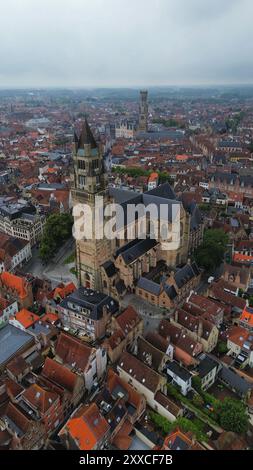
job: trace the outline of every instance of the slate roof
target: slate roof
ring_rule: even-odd
[[[192,376],[188,370],[183,367],[182,367],[174,361],[173,361],[167,364],[167,371],[169,371],[176,375],[177,376],[182,380],[185,382],[189,381]]]
[[[200,271],[196,263],[192,263],[191,265],[187,264],[182,268],[177,270],[174,277],[177,285],[179,289],[181,288],[187,283],[194,277],[199,275]]]
[[[166,284],[165,289],[165,291],[168,297],[172,300],[174,300],[178,295],[176,290],[174,286],[173,285],[171,286],[167,286]]]
[[[128,191],[116,188],[109,188],[109,194],[114,198],[115,202],[120,204],[124,211],[124,220],[125,226],[127,221],[127,208],[129,204],[136,205],[142,204],[144,206],[139,208],[141,217],[145,215],[145,208],[151,204],[156,205],[159,217],[160,215],[160,210],[163,205],[163,213],[166,205],[168,213],[167,212],[166,216],[171,223],[177,214],[171,209],[176,206],[181,207],[182,203],[176,199],[175,193],[169,184],[165,183],[150,191],[143,193],[137,193],[133,191]],[[137,219],[137,212],[134,217]]]
[[[161,293],[161,286],[155,282],[144,277],[141,277],[138,282],[137,285],[138,288],[145,290],[145,291],[157,296]]]
[[[117,270],[113,262],[112,261],[108,261],[106,262],[101,266],[104,268],[104,269],[108,277],[109,278],[113,277],[117,272]]]
[[[253,388],[253,384],[251,384],[246,380],[238,375],[237,373],[230,369],[224,366],[223,366],[219,374],[219,377],[237,391],[238,394],[242,396],[248,393]]]
[[[107,295],[100,292],[95,291],[91,289],[87,289],[83,287],[79,287],[78,289],[63,300],[60,305],[61,307],[66,309],[73,310],[70,305],[72,303],[80,306],[87,309],[90,313],[90,317],[95,320],[99,320],[103,314],[103,307],[106,306],[111,313],[115,313],[118,309],[118,302],[111,297]]]
[[[148,239],[143,239],[139,240],[137,239],[129,243],[116,252],[116,256],[117,258],[120,254],[122,256],[126,264],[129,265],[144,254],[151,250],[153,248],[159,244],[156,240],[147,238]]]
[[[163,184],[158,186],[158,187],[151,190],[145,193],[146,194],[158,197],[165,198],[169,200],[176,200],[176,196],[174,191],[168,182]]]
[[[219,369],[218,368],[219,366],[217,362],[208,356],[206,355],[204,355],[199,357],[199,361],[200,361],[197,369],[200,377],[201,378],[205,377],[208,374],[215,368]]]

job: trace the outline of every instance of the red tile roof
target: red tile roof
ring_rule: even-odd
[[[109,425],[105,419],[100,413],[98,408],[96,404],[92,403],[91,405],[86,405],[79,409],[74,417],[69,420],[66,425],[66,429],[72,438],[76,443],[80,450],[91,450],[95,448],[98,442],[100,442],[109,430],[110,429]],[[64,434],[64,428],[60,431],[60,435]]]
[[[134,329],[142,320],[142,319],[138,314],[134,308],[130,306],[128,306],[126,310],[119,315],[116,319],[117,323],[121,329],[124,334],[126,335]]]
[[[41,318],[37,315],[25,309],[23,309],[21,310],[15,314],[15,319],[26,329],[30,327],[40,319]]]
[[[57,344],[56,351],[56,356],[60,357],[64,364],[66,364],[76,369],[80,369],[84,371],[89,367],[91,355],[95,353],[95,349],[84,343],[80,340],[62,332],[59,337]]]
[[[71,371],[66,367],[47,357],[45,363],[44,367],[41,374],[42,376],[58,385],[72,393],[74,391],[78,377],[76,374]]]
[[[53,405],[57,400],[59,397],[56,392],[49,391],[36,384],[32,384],[22,395],[25,400],[26,401],[39,411],[42,415],[46,413]]]
[[[11,289],[12,289],[18,292],[20,299],[25,299],[27,295],[27,291],[26,286],[27,281],[22,277],[20,277],[5,271],[1,274],[0,275],[0,279],[5,287]]]

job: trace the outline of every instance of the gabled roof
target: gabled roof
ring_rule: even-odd
[[[114,276],[117,272],[117,270],[113,262],[111,261],[106,261],[102,266],[104,269],[108,278],[110,278]]]
[[[50,381],[72,393],[74,391],[78,376],[72,372],[66,367],[47,357],[41,375]]]
[[[17,433],[18,433],[19,437],[23,437],[28,430],[29,429],[30,421],[21,411],[17,406],[10,402],[7,408],[5,416],[4,416],[7,421],[10,428]]]
[[[186,382],[190,380],[192,376],[188,370],[181,366],[175,361],[171,361],[173,362],[168,363],[166,367],[167,367],[167,371],[169,371],[173,374],[174,374],[178,377],[185,382]]]
[[[145,339],[143,337],[139,337],[137,341],[138,351],[138,358],[144,363],[155,370],[158,370],[162,364],[165,356],[165,353],[164,353],[155,347]]]
[[[253,388],[253,384],[248,382],[248,381],[243,378],[238,374],[236,372],[225,366],[223,366],[219,374],[219,377],[228,384],[234,389],[241,395],[244,395],[248,393]]]
[[[176,198],[175,192],[173,190],[170,184],[169,183],[165,183],[158,186],[158,187],[147,192],[146,193],[146,194],[158,197],[163,198],[170,200],[175,200]]]
[[[125,393],[126,398],[128,403],[129,403],[137,409],[139,405],[143,398],[143,396],[139,393],[129,384],[110,368],[109,367],[106,384],[107,388],[112,395],[117,396],[117,395],[116,391],[122,389]]]
[[[143,386],[150,390],[151,392],[156,393],[158,390],[161,379],[161,376],[156,372],[144,364],[134,356],[128,353],[129,352],[124,352],[120,358],[118,362],[118,367],[125,371],[129,376],[133,378],[137,381]]]
[[[25,400],[27,402],[35,408],[42,414],[46,413],[51,407],[56,400],[57,400],[59,396],[56,392],[46,390],[37,384],[32,384],[23,394],[22,396]]]
[[[161,286],[157,283],[144,277],[141,277],[138,282],[136,286],[140,289],[146,290],[145,291],[157,296],[159,296],[162,290]]]
[[[124,334],[126,335],[134,329],[142,320],[142,319],[136,311],[132,306],[128,306],[121,314],[116,317],[116,321],[118,325]]]
[[[146,340],[150,343],[156,348],[160,350],[165,353],[166,353],[169,345],[169,340],[166,339],[161,335],[155,331],[150,331],[146,336]]]
[[[200,343],[194,340],[187,334],[186,335],[186,330],[181,329],[177,327],[168,321],[164,319],[160,321],[159,329],[159,333],[165,338],[170,340],[176,347],[181,349],[188,354],[193,357],[195,356],[195,349]]]
[[[191,264],[187,264],[181,268],[177,270],[174,277],[178,288],[181,288],[186,284],[193,278],[196,276],[200,275],[200,271],[196,263],[195,262]]]
[[[86,371],[90,364],[90,359],[95,350],[91,347],[84,343],[80,340],[62,332],[59,337],[57,344],[56,351],[56,356],[60,357],[64,364],[66,364],[74,369],[81,369],[82,371]]]

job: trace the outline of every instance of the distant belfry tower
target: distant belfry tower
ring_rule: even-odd
[[[140,95],[139,114],[139,131],[147,132],[148,130],[148,91],[146,91],[142,90],[141,92],[140,90]]]
[[[101,290],[100,266],[110,257],[111,246],[109,241],[104,238],[100,239],[96,236],[95,217],[95,205],[96,197],[101,196],[104,198],[104,204],[108,203],[107,175],[105,170],[101,145],[97,143],[86,119],[85,118],[80,136],[74,133],[73,148],[73,168],[71,193],[72,195],[73,209],[78,205],[87,204],[91,210],[92,218],[89,222],[92,226],[92,236],[89,240],[85,239],[76,240],[76,265],[78,278],[81,285],[97,290]],[[88,222],[84,220],[84,224]]]

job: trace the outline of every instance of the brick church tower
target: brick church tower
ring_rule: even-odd
[[[79,237],[76,241],[76,265],[79,282],[83,286],[97,290],[101,290],[101,282],[100,267],[111,255],[111,241],[104,238],[97,239],[97,228],[95,225],[95,204],[98,197],[103,197],[104,204],[109,203],[109,198],[107,184],[107,175],[105,170],[101,145],[97,143],[86,119],[85,118],[79,138],[76,133],[74,134],[73,149],[73,162],[72,185],[71,191],[74,217],[75,217],[75,207],[81,208],[84,203],[90,208],[91,220],[85,220],[85,214],[83,217],[83,223],[91,225],[92,229],[92,236],[87,239]],[[100,220],[104,219],[102,214]]]

